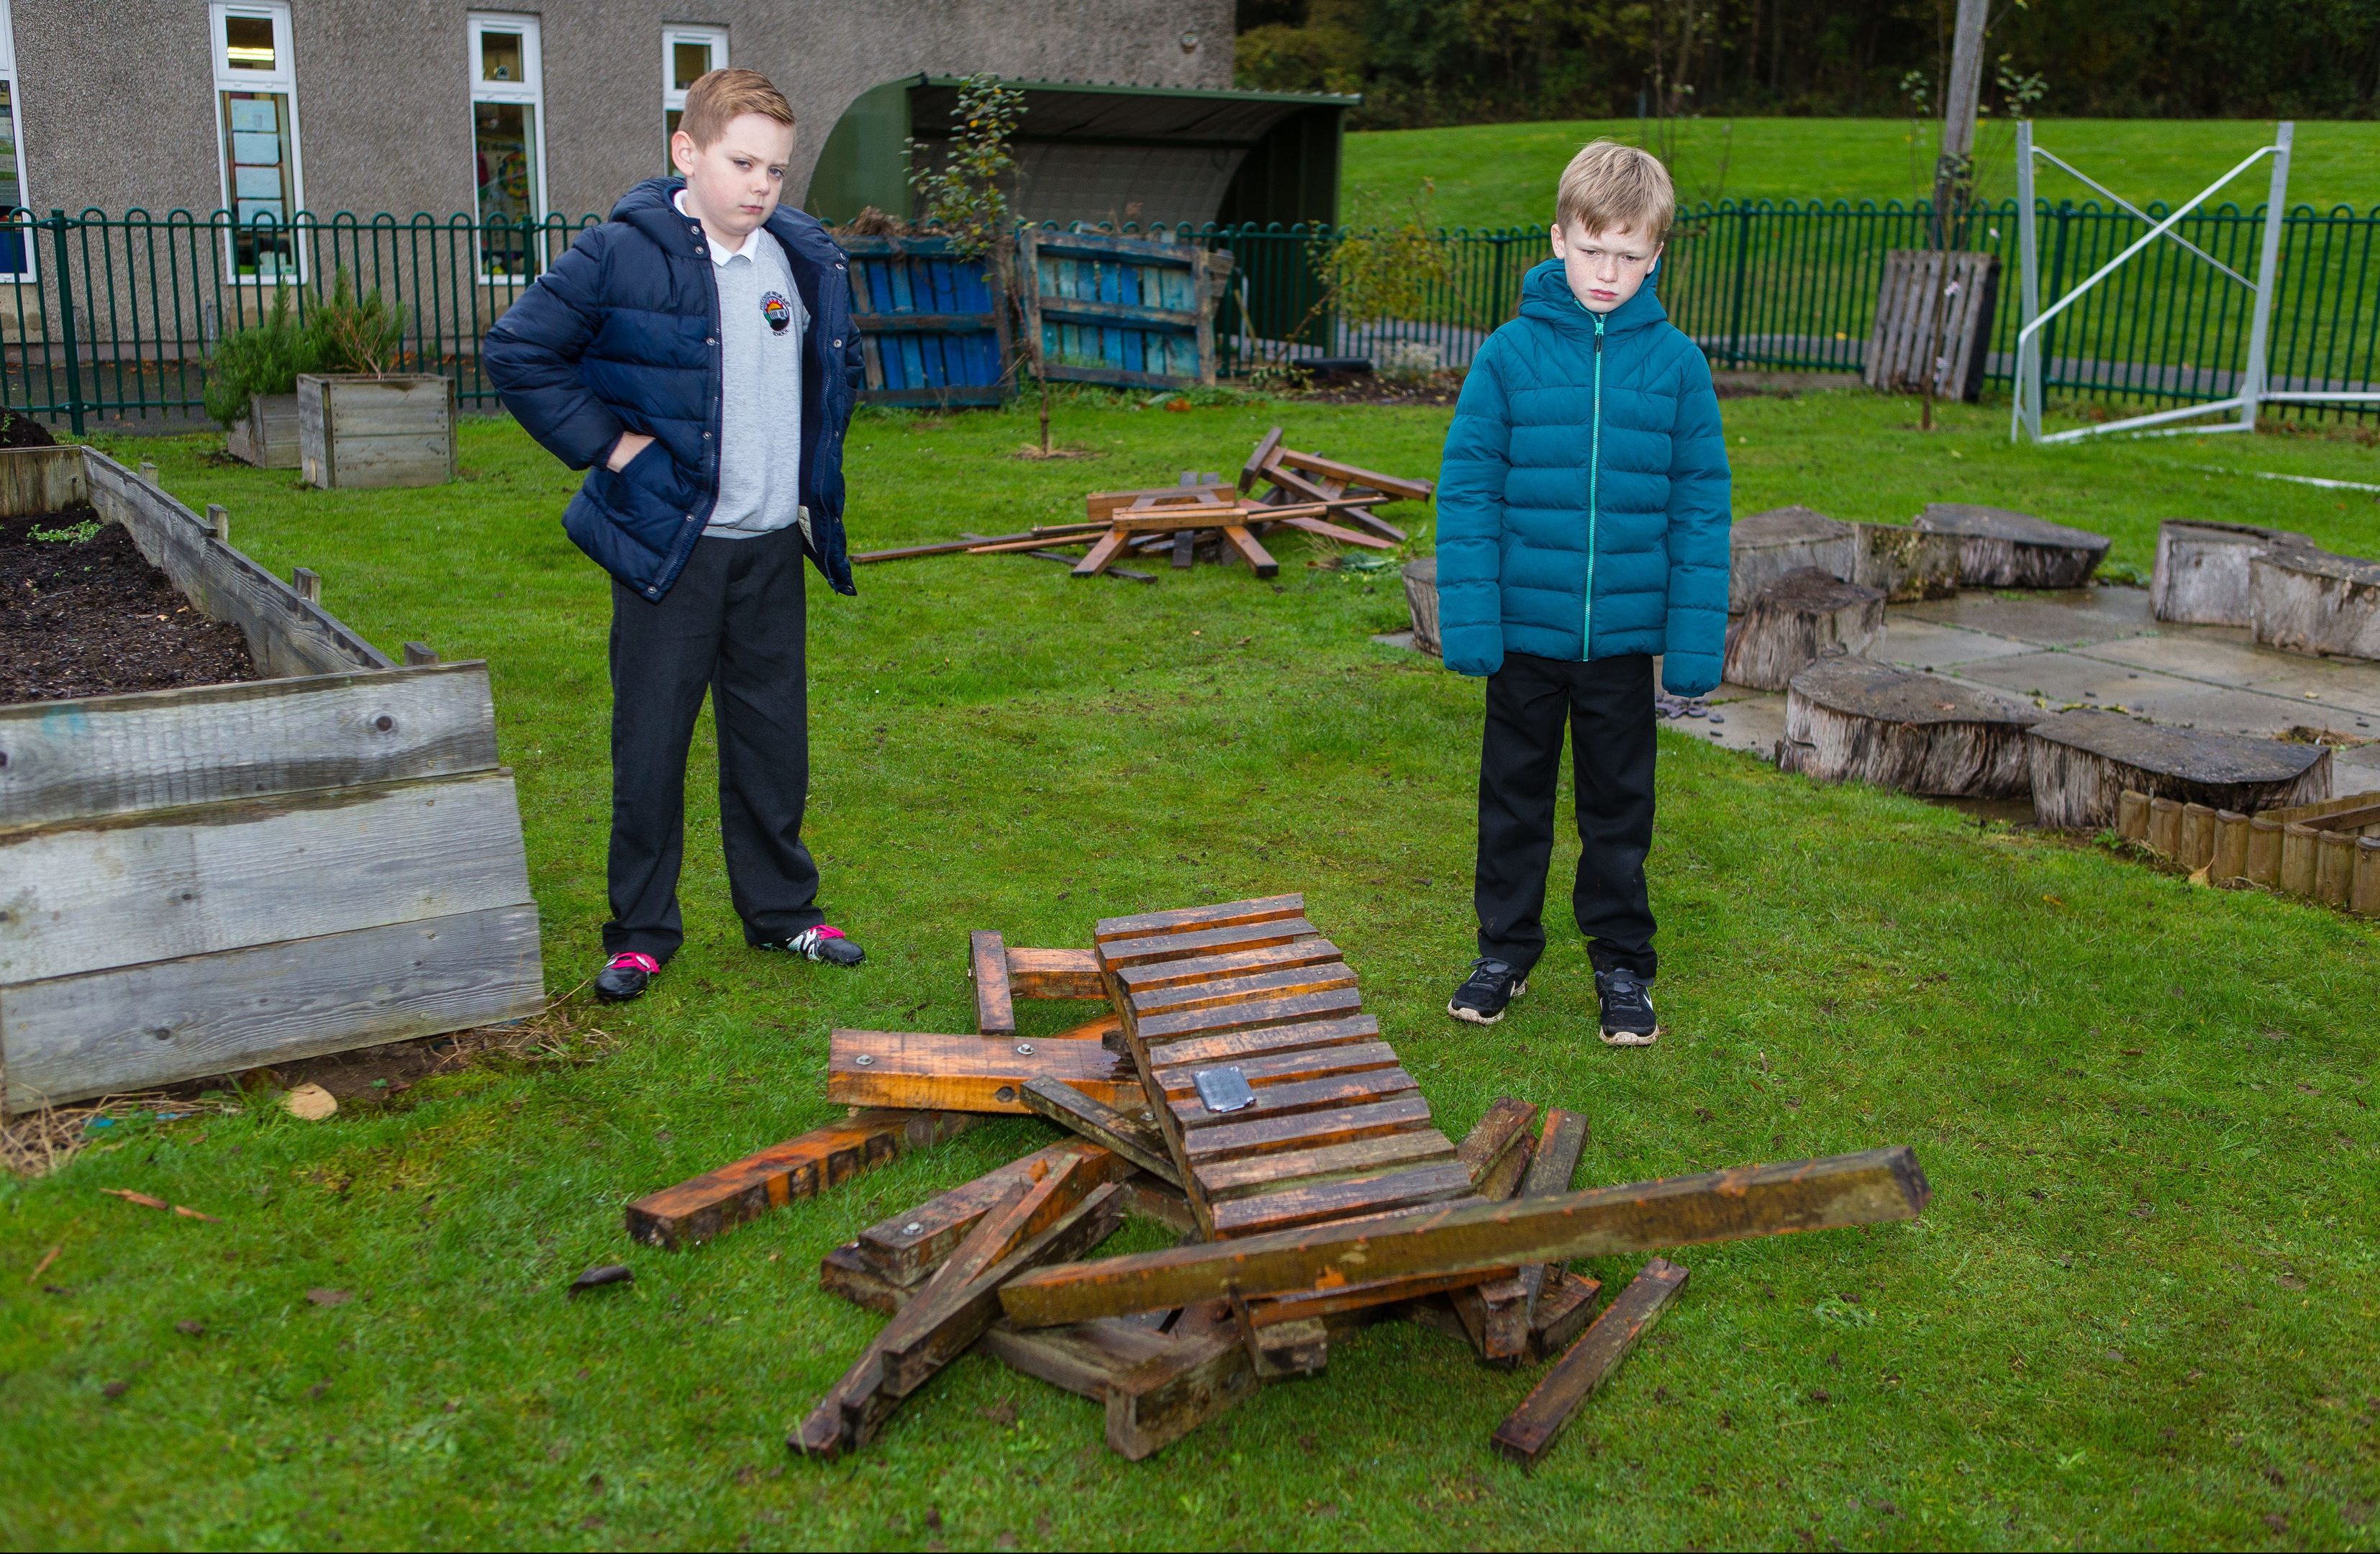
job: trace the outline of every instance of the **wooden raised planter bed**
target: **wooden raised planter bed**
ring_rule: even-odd
[[[439,485],[455,480],[455,388],[454,380],[435,373],[381,377],[301,375],[297,382],[300,464],[305,483],[325,489],[355,489]]]
[[[261,468],[298,468],[301,467],[298,398],[295,394],[274,395],[251,395],[248,416],[228,429],[225,450],[232,456]]]
[[[516,1018],[542,1008],[540,946],[511,772],[498,764],[488,673],[480,662],[402,667],[229,545],[216,528],[118,463],[85,448],[0,452],[0,503],[12,516],[88,500],[208,615],[240,626],[261,680],[0,707],[0,1082],[10,1111]]]

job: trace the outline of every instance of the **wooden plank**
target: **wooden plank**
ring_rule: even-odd
[[[1253,1087],[1263,1087],[1398,1067],[1401,1060],[1386,1042],[1373,1042],[1306,1049],[1287,1053],[1245,1059],[1229,1064]],[[1151,1075],[1169,1101],[1184,1101],[1196,1106],[1196,1075],[1220,1065],[1202,1063],[1156,1067]]]
[[[1199,1336],[1176,1340],[1173,1349],[1130,1369],[1109,1385],[1106,1394],[1106,1441],[1111,1449],[1130,1461],[1141,1461],[1253,1394],[1259,1384],[1235,1321]]]
[[[1177,987],[1163,987],[1135,990],[1129,994],[1136,1025],[1145,1025],[1151,1017],[1230,1005],[1269,1002],[1278,999],[1357,987],[1355,973],[1342,960],[1307,965],[1276,968],[1231,978]]]
[[[1026,999],[1106,999],[1107,993],[1096,951],[1010,947],[1006,952],[1013,997]]]
[[[1279,575],[1279,564],[1244,524],[1228,524],[1222,527],[1223,537],[1248,563],[1257,577],[1268,580]]]
[[[1204,1232],[1185,1194],[1179,1186],[1140,1172],[1129,1177],[1122,1184],[1126,1194],[1126,1212],[1153,1221],[1179,1236],[1196,1237]]]
[[[910,1287],[923,1281],[957,1246],[1005,1193],[1071,1163],[1075,1175],[1098,1182],[1121,1182],[1132,1172],[1130,1163],[1105,1147],[1079,1138],[1063,1138],[862,1230],[854,1244],[868,1266],[894,1283]],[[978,1120],[969,1114],[944,1112],[862,1112],[860,1116],[883,1115],[947,1119],[957,1132]]]
[[[1273,464],[1283,435],[1283,427],[1274,425],[1260,439],[1241,471],[1236,483],[1239,491],[1245,493],[1252,491],[1256,481]]]
[[[1304,894],[1293,893],[1175,910],[1155,912],[1098,920],[1094,929],[1094,941],[1104,950],[1117,942],[1304,919]],[[1110,965],[1118,965],[1111,952],[1105,958]]]
[[[1536,1199],[1568,1194],[1588,1135],[1588,1121],[1583,1113],[1560,1108],[1548,1108],[1543,1126],[1520,1189],[1521,1196]],[[1552,1264],[1530,1264],[1520,1274],[1533,1317]]]
[[[856,1243],[847,1243],[830,1251],[821,1258],[820,1280],[821,1289],[864,1307],[888,1314],[895,1313],[913,1297],[915,1290],[885,1279],[860,1256]]]
[[[1497,1099],[1463,1141],[1457,1156],[1471,1173],[1474,1185],[1484,1192],[1487,1180],[1514,1150],[1526,1146],[1536,1111],[1535,1105],[1508,1097]],[[1510,1189],[1487,1195],[1500,1199],[1511,1196]],[[1517,1186],[1518,1172],[1513,1172],[1513,1184]]]
[[[1108,1259],[1026,1276],[1003,1289],[1003,1305],[1019,1326],[1042,1326],[1187,1304],[1236,1289],[1246,1298],[1334,1287],[1345,1282],[1603,1256],[1777,1233],[1914,1220],[1930,1191],[1912,1151],[1903,1145],[1811,1160],[1753,1166],[1610,1187],[1550,1198],[1423,1210],[1373,1221],[1276,1233],[1214,1247],[1195,1246]]]
[[[1257,948],[1237,950],[1217,954],[1119,968],[1117,982],[1127,992],[1135,996],[1135,1008],[1148,1008],[1136,995],[1172,988],[1220,980],[1271,970],[1318,965],[1344,959],[1331,941],[1318,937]]]
[[[1247,1302],[1246,1309],[1250,1318],[1259,1326],[1306,1316],[1325,1316],[1424,1300],[1479,1281],[1481,1273],[1468,1272],[1348,1285],[1336,1290]],[[1454,1321],[1450,1311],[1446,1317],[1449,1324]]]
[[[1032,1078],[1050,1077],[1075,1086],[1107,1104],[1136,1111],[1146,1104],[1135,1071],[1127,1060],[1100,1044],[1079,1040],[1032,1040],[925,1033],[868,1031],[838,1028],[831,1032],[827,1099],[841,1104],[990,1112],[1026,1112],[1022,1087]]]
[[[0,983],[14,983],[531,903],[513,777],[501,771],[149,811],[134,825],[115,818],[0,833]]]
[[[1075,1087],[1050,1079],[1034,1079],[1025,1086],[1023,1095],[1027,1107],[1051,1121],[1112,1150],[1135,1165],[1178,1187],[1182,1179],[1162,1137],[1156,1129],[1099,1102]]]
[[[1516,1192],[1534,1150],[1528,1129],[1536,1118],[1536,1107],[1507,1096],[1495,1100],[1458,1149],[1458,1159],[1468,1173],[1475,1196],[1487,1201],[1504,1201]],[[1482,1357],[1492,1362],[1516,1362],[1527,1350],[1532,1290],[1521,1279],[1514,1275],[1452,1291],[1448,1298],[1465,1333]]]
[[[519,904],[0,988],[0,1066],[5,1066],[7,1108],[18,1111],[525,1017],[545,1009],[537,910]]]
[[[1114,1184],[1095,1183],[1085,1172],[1056,1169],[1019,1204],[1012,1225],[999,1225],[1000,1209],[988,1216],[978,1235],[988,1226],[1002,1231],[1000,1251],[970,1279],[968,1293],[930,1327],[907,1334],[884,1348],[885,1383],[895,1394],[905,1396],[969,1344],[999,1315],[995,1286],[989,1281],[1001,1271],[996,1265],[1081,1209],[1103,1213],[1108,1232],[1120,1225],[1123,1211]],[[970,1250],[965,1243],[954,1259]]]
[[[1221,1031],[1256,1029],[1269,1026],[1299,1024],[1355,1014],[1361,1010],[1361,993],[1352,987],[1325,991],[1155,1015],[1131,1021],[1135,1035],[1153,1049],[1177,1039]]]
[[[1439,1162],[1373,1176],[1361,1176],[1233,1199],[1211,1206],[1209,1214],[1217,1237],[1245,1236],[1443,1201],[1470,1193],[1470,1175],[1458,1162]]]
[[[1529,1292],[1515,1274],[1452,1290],[1447,1297],[1468,1341],[1484,1360],[1507,1367],[1517,1364],[1528,1353],[1530,1335]]]
[[[972,1127],[978,1119],[960,1113],[868,1111],[824,1125],[630,1204],[625,1210],[625,1230],[631,1240],[671,1250],[705,1241],[799,1198],[809,1197],[885,1162],[905,1150],[927,1147]]]
[[[1316,929],[1300,915],[1252,923],[1195,929],[1127,940],[1119,943],[1103,945],[1098,953],[1105,967],[1120,974],[1123,969],[1161,962],[1204,957],[1229,951],[1279,945],[1317,937]]]
[[[1651,1260],[1491,1436],[1492,1443],[1509,1458],[1531,1464],[1542,1459],[1575,1411],[1611,1373],[1656,1323],[1687,1281],[1687,1269],[1657,1257]]]
[[[1313,1148],[1285,1151],[1202,1164],[1198,1173],[1199,1186],[1211,1204],[1274,1189],[1285,1182],[1319,1183],[1343,1177],[1374,1173],[1388,1168],[1453,1159],[1455,1146],[1435,1128],[1423,1128]]]
[[[970,977],[973,984],[977,1014],[977,1031],[987,1036],[1014,1036],[1016,1026],[1005,948],[1001,934],[990,930],[975,930],[970,937]]]
[[[1108,1042],[1111,1049],[1121,1044],[1123,1038],[1123,1022],[1119,1015],[1109,1011],[1079,1025],[1056,1033],[1046,1038],[1052,1040],[1085,1040]]]
[[[0,516],[15,517],[54,515],[90,499],[83,448],[76,445],[0,451]]]
[[[1282,447],[1278,461],[1284,467],[1336,480],[1350,488],[1366,487],[1391,498],[1417,501],[1428,501],[1435,488],[1432,481],[1394,477],[1313,454]]]
[[[1184,1142],[1184,1153],[1193,1170],[1202,1172],[1214,1162],[1256,1155],[1270,1155],[1312,1149],[1427,1127],[1431,1123],[1428,1104],[1415,1092],[1370,1104],[1239,1124],[1227,1124],[1198,1130],[1195,1137]]]
[[[1176,1125],[1184,1130],[1184,1149],[1196,1150],[1200,1132],[1227,1126],[1241,1127],[1312,1112],[1324,1112],[1415,1093],[1418,1084],[1400,1066],[1275,1086],[1256,1090],[1254,1101],[1239,1111],[1210,1113],[1196,1097],[1167,1102]]]
[[[1111,527],[1106,535],[1098,540],[1073,570],[1073,576],[1079,577],[1094,577],[1103,572],[1117,559],[1130,537],[1131,531],[1123,527]]]
[[[1531,1320],[1529,1360],[1539,1364],[1556,1355],[1572,1343],[1595,1315],[1602,1287],[1599,1281],[1575,1273],[1558,1265],[1537,1265],[1548,1269]]]
[[[1255,1056],[1290,1052],[1304,1049],[1365,1043],[1379,1038],[1378,1018],[1367,1014],[1339,1018],[1220,1033],[1170,1042],[1163,1047],[1162,1066],[1224,1064]]]
[[[334,674],[0,707],[0,830],[20,828],[169,807],[492,770],[498,766],[492,703],[485,663],[475,662],[414,669]]]
[[[1394,551],[1400,542],[1368,533],[1344,528],[1316,516],[1293,515],[1277,520],[1281,526],[1344,545],[1382,552]]]
[[[1102,1402],[1108,1390],[1136,1366],[1172,1352],[1176,1340],[1136,1322],[1117,1317],[1096,1322],[1026,1331],[996,1320],[978,1341],[978,1350],[1025,1374],[1081,1396]]]

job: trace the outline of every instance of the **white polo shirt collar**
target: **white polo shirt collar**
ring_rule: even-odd
[[[754,257],[755,246],[761,240],[762,229],[757,228],[747,234],[742,244],[731,249],[722,244],[705,228],[703,234],[715,266],[723,267],[736,256]],[[680,214],[691,217],[685,205],[686,191],[682,188],[673,193],[673,205]]]

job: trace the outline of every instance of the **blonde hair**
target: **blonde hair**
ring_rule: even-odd
[[[1660,161],[1647,152],[1608,139],[1599,139],[1580,150],[1565,169],[1558,184],[1556,210],[1557,223],[1566,227],[1575,221],[1590,233],[1625,229],[1654,245],[1663,242],[1675,216],[1675,194],[1670,176]]]
[[[688,87],[685,109],[677,128],[686,132],[698,149],[713,144],[734,120],[747,114],[759,114],[789,127],[796,123],[794,113],[783,93],[761,73],[747,68],[721,68],[702,74]]]

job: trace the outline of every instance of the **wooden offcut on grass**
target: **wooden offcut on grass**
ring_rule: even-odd
[[[1557,847],[1551,949],[1507,1020],[1485,1033],[1441,1013],[1467,962],[1479,686],[1367,638],[1404,622],[1395,573],[1329,568],[1298,539],[1272,585],[1207,568],[1123,590],[1028,559],[944,557],[863,572],[856,600],[811,588],[812,807],[827,909],[869,953],[853,973],[747,951],[721,876],[707,721],[688,787],[687,945],[641,1003],[602,1012],[600,1056],[574,1064],[480,1063],[308,1124],[259,1096],[227,1114],[120,1122],[60,1172],[0,1186],[0,1526],[10,1545],[1071,1546],[2324,1544],[2368,1543],[2379,1527],[2380,1163],[2371,1079],[2380,969],[2370,925],[2267,893],[2200,889],[2105,852],[1856,786],[1824,787],[1665,731],[1652,872],[1667,1038],[1648,1051],[1601,1047],[1587,960],[1560,907],[1572,845]],[[996,1119],[686,1252],[629,1243],[624,1204],[841,1115],[823,1097],[831,1027],[969,1030],[968,931],[1063,947],[1098,917],[1296,889],[1363,975],[1366,1002],[1452,1134],[1506,1093],[1590,1118],[1580,1187],[1908,1142],[1936,1187],[1918,1224],[1678,1252],[1692,1284],[1533,1471],[1505,1463],[1488,1440],[1541,1373],[1487,1371],[1444,1335],[1397,1325],[1333,1351],[1324,1382],[1273,1388],[1138,1467],[1109,1456],[1099,1406],[964,1358],[857,1459],[790,1461],[783,1439],[883,1321],[817,1289],[819,1258],[864,1228],[1051,1137],[1040,1118]],[[504,422],[466,422],[457,487],[326,493],[220,461],[204,440],[125,443],[186,501],[227,503],[251,554],[322,573],[325,605],[388,648],[409,635],[493,665],[503,757],[516,771],[552,989],[577,986],[598,962],[607,807],[606,581],[563,540],[556,518],[574,480]],[[1843,519],[1906,521],[1933,500],[2004,505],[2112,536],[2111,564],[2147,570],[2159,518],[2202,515],[2292,528],[2350,553],[2380,549],[2372,497],[2212,472],[2216,466],[2374,480],[2373,453],[2353,442],[2268,437],[2010,450],[2002,411],[1941,407],[1948,430],[1921,435],[1914,404],[1860,395],[1727,403],[1739,512],[1802,503]],[[1010,459],[1025,423],[1002,413],[864,418],[849,439],[854,529],[866,547],[1026,528],[1077,512],[1084,490],[1154,485],[1234,456],[1277,422],[1297,445],[1378,467],[1432,473],[1449,411],[1220,403],[1173,415],[1062,401],[1057,434],[1099,457],[1045,466]],[[1080,1021],[1078,1005],[1020,1005],[1025,1038]],[[582,1269],[616,1262],[635,1280],[565,1300]],[[216,1216],[190,1220],[103,1194],[121,1187]],[[1639,1258],[1585,1265],[1620,1290]],[[1106,1251],[1165,1244],[1136,1226]]]

